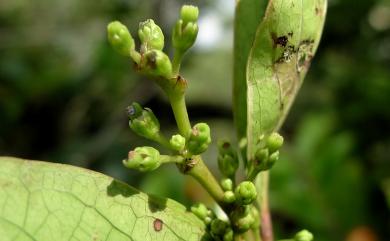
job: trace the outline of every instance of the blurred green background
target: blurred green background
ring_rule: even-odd
[[[201,120],[209,123],[212,129],[214,142],[219,138],[234,138],[231,108],[232,28],[234,0],[219,0],[185,1],[171,0],[100,0],[96,1],[58,0],[6,0],[0,3],[0,155],[6,155],[66,163],[93,169],[118,178],[144,191],[176,199],[186,204],[207,198],[193,181],[180,175],[174,166],[167,166],[146,175],[123,168],[121,162],[129,150],[139,145],[155,145],[134,135],[127,126],[125,107],[135,100],[152,109],[160,120],[164,132],[171,134],[175,132],[174,120],[167,100],[152,82],[135,74],[129,60],[116,54],[107,44],[105,31],[107,22],[117,19],[123,21],[135,36],[139,22],[152,17],[164,30],[168,39],[179,8],[184,3],[196,4],[201,8],[199,41],[184,61],[182,73],[189,80],[188,99],[189,114],[193,123]],[[390,0],[329,0],[329,8],[323,39],[305,82],[282,130],[286,140],[281,157],[271,173],[271,204],[276,237],[287,238],[302,227],[312,231],[318,241],[336,240],[365,241],[389,240],[390,232]],[[216,148],[211,148],[205,155],[208,165],[216,171]],[[167,52],[172,52],[167,40]]]

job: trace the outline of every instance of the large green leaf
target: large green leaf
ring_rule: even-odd
[[[260,135],[265,134],[278,129],[286,116],[289,109],[308,69],[318,45],[322,32],[325,16],[327,4],[327,0],[270,0],[263,20],[257,30],[255,40],[249,56],[247,67],[247,119],[248,155],[249,158],[253,157],[254,147]]]
[[[125,240],[200,240],[205,232],[203,223],[191,213],[186,211],[185,207],[172,200],[154,197],[141,193],[125,184],[102,174],[79,168],[65,165],[25,160],[7,157],[0,157],[0,240],[5,241],[14,240],[65,241],[108,240],[116,241]]]
[[[235,123],[237,130],[239,138],[246,136],[247,114],[247,98],[246,93],[247,89],[246,72],[248,57],[255,38],[256,30],[264,14],[268,0],[237,0],[236,3],[234,27],[234,71],[233,94],[233,105],[234,111],[233,111]]]

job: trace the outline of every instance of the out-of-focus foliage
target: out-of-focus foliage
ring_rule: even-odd
[[[16,1],[7,0],[0,3],[0,155],[11,155],[33,159],[56,160],[97,170],[126,181],[147,191],[190,203],[189,199],[205,198],[197,186],[179,174],[174,166],[168,166],[144,176],[122,167],[121,162],[129,150],[137,146],[150,145],[128,130],[125,107],[135,101],[153,109],[161,124],[163,131],[170,135],[176,132],[172,113],[166,100],[151,82],[136,75],[127,59],[116,54],[107,44],[105,29],[108,22],[117,19],[126,24],[134,36],[139,22],[151,17],[161,26],[168,39],[180,5],[183,1],[168,0],[62,1],[58,0]],[[337,240],[356,241],[363,237],[365,241],[386,240],[390,235],[390,159],[388,154],[390,146],[390,4],[387,0],[330,0],[324,35],[313,63],[282,130],[286,140],[286,147],[281,150],[281,159],[271,172],[271,203],[274,225],[278,236],[292,234],[303,227],[313,231],[317,240]],[[200,1],[199,41],[183,60],[183,75],[189,81],[188,98],[189,113],[193,123],[205,121],[211,126],[213,144],[220,138],[234,136],[231,111],[232,47],[232,15],[234,2],[222,1]],[[209,166],[217,170],[217,150],[214,145],[205,155]],[[210,41],[217,38],[217,33],[222,34],[217,43]],[[202,29],[214,30],[205,33]]]

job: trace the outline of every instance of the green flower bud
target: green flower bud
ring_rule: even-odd
[[[269,156],[269,152],[268,149],[260,149],[256,151],[255,156],[256,160],[258,163],[262,163],[266,162]]]
[[[181,19],[179,19],[173,29],[172,40],[173,45],[178,51],[183,53],[189,49],[194,43],[196,39],[198,32],[198,26],[196,22],[198,18],[199,12],[198,8],[194,6],[186,5],[181,8]]]
[[[199,219],[204,220],[208,217],[208,211],[209,211],[205,205],[201,203],[196,204],[191,207],[191,212],[195,214]]]
[[[303,230],[299,232],[295,235],[294,240],[295,241],[312,241],[314,237],[313,237],[312,233],[307,230]]]
[[[170,142],[171,148],[177,151],[180,151],[184,149],[185,147],[185,145],[186,141],[184,137],[178,134],[177,135],[173,135],[170,140]]]
[[[133,103],[132,105],[128,107],[128,114],[130,119],[129,122],[129,126],[136,134],[148,139],[154,140],[159,134],[160,129],[160,125],[158,120],[150,109],[147,108],[143,109],[142,108],[138,103]]]
[[[232,177],[234,176],[239,164],[238,161],[237,153],[236,152],[229,141],[224,140],[220,140],[219,142],[218,140],[218,148],[219,152],[218,159],[218,165],[220,170],[223,175],[228,177]]]
[[[151,147],[138,147],[131,151],[129,152],[127,160],[123,160],[123,164],[127,167],[132,169],[136,169],[142,172],[151,171],[157,169],[161,164],[160,155],[159,151]]]
[[[217,144],[218,148],[219,154],[225,155],[236,156],[236,152],[229,141],[225,140],[219,140]]]
[[[269,150],[270,153],[272,153],[280,149],[283,144],[284,140],[282,136],[275,132],[271,134],[267,139],[266,145]]]
[[[145,74],[156,76],[160,76],[166,78],[171,78],[172,72],[172,65],[170,60],[168,56],[163,52],[159,50],[153,50],[146,52],[142,61],[140,65],[142,70]]]
[[[223,241],[233,241],[234,235],[233,230],[230,228],[228,228],[225,232],[225,233],[223,237]]]
[[[197,123],[192,129],[187,143],[187,147],[190,152],[195,155],[202,153],[206,150],[211,142],[210,128],[209,127],[206,123]]]
[[[269,169],[274,165],[277,160],[279,160],[279,151],[275,151],[277,152],[272,153],[269,158],[267,164],[268,169]]]
[[[234,190],[233,189],[233,183],[232,179],[228,178],[223,178],[220,183],[221,183],[221,185],[223,189],[223,190],[228,191]]]
[[[224,235],[224,234],[228,227],[229,229],[229,224],[226,222],[219,219],[213,219],[210,226],[211,232],[213,235],[220,236]]]
[[[140,51],[142,52],[146,52],[149,50],[162,50],[164,46],[164,36],[162,31],[160,27],[157,25],[155,23],[152,19],[149,19],[145,21],[140,23],[139,26],[138,34],[144,49]]]
[[[204,220],[204,223],[207,225],[211,224],[211,223],[213,219],[212,218],[208,216],[208,218],[207,216]]]
[[[131,57],[130,56],[132,51],[135,51],[135,45],[134,40],[128,30],[127,27],[118,21],[114,21],[107,25],[107,33],[108,39],[110,43],[115,50],[122,55]]]
[[[183,53],[189,49],[195,42],[198,32],[198,25],[195,23],[191,22],[185,25],[184,24],[182,20],[178,20],[173,30],[172,38],[172,42],[173,46],[181,52]]]
[[[244,215],[237,212],[233,212],[231,220],[235,228],[238,232],[244,232],[248,230],[252,227],[253,227],[255,223],[255,219],[251,212],[248,212],[245,214]]]
[[[234,157],[229,155],[219,155],[218,158],[218,165],[219,169],[223,175],[228,177],[232,177],[234,176],[239,164],[238,161],[238,159],[235,155]]]
[[[232,191],[226,191],[225,193],[224,191],[223,201],[227,203],[231,203],[235,202],[236,198],[234,192]]]
[[[256,199],[257,195],[256,187],[255,186],[252,182],[248,181],[243,181],[245,182],[241,182],[236,188],[235,191],[235,195],[238,203],[244,205],[250,204]]]
[[[183,5],[181,9],[181,12],[180,17],[184,24],[186,24],[189,22],[196,22],[198,19],[199,11],[198,7],[190,5]]]

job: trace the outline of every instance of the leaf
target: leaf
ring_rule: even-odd
[[[236,3],[234,27],[234,71],[233,94],[233,105],[234,111],[233,111],[235,123],[239,138],[246,136],[247,114],[247,98],[246,94],[247,88],[246,74],[247,62],[250,50],[253,44],[257,28],[264,14],[268,0],[237,0]]]
[[[270,0],[264,18],[257,30],[255,40],[249,56],[247,68],[247,118],[248,158],[253,157],[254,147],[258,139],[262,134],[266,134],[278,129],[284,120],[291,105],[302,83],[319,43],[323,28],[327,4],[327,0]]]
[[[184,206],[172,200],[146,195],[119,181],[99,173],[66,165],[24,160],[7,157],[0,157],[0,236],[2,241],[15,240],[28,240],[51,241],[72,240],[76,241],[95,240],[119,241],[124,240],[201,240],[205,230],[203,223],[191,213],[186,211]]]

